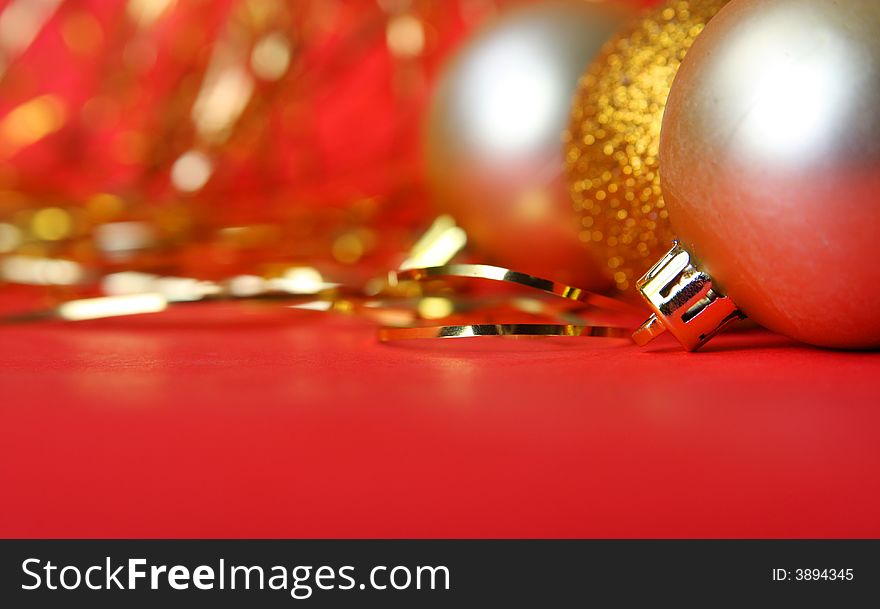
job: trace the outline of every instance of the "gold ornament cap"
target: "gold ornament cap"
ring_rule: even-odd
[[[697,350],[718,333],[735,321],[746,317],[733,301],[714,287],[712,277],[699,268],[692,254],[676,241],[667,254],[650,269],[637,283],[637,289],[654,312],[631,337],[639,346],[643,346],[667,330],[689,351]]]

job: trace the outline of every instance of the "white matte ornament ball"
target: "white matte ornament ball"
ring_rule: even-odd
[[[483,260],[595,289],[606,281],[578,238],[579,229],[563,177],[562,135],[568,122],[571,100],[581,73],[626,17],[628,13],[601,3],[572,1],[540,3],[508,11],[484,28],[454,57],[441,78],[431,106],[426,133],[427,174],[439,209],[452,214],[464,229]]]
[[[701,259],[703,267],[748,316],[773,330],[805,342],[829,347],[862,348],[880,346],[880,266],[875,259],[880,235],[880,2],[873,0],[732,0],[706,27],[685,58],[672,87],[665,112],[661,138],[661,181],[672,224],[684,244]]]

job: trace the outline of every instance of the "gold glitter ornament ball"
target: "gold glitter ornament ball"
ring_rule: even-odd
[[[581,218],[580,240],[588,245],[620,291],[630,291],[639,277],[668,249],[674,237],[661,192],[659,170],[660,131],[663,113],[671,86],[682,59],[707,22],[726,4],[728,0],[674,0],[654,9],[635,21],[609,42],[581,79],[573,103],[569,130],[565,134],[566,164],[570,191],[575,211]]]

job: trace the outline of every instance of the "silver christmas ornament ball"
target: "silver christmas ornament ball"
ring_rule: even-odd
[[[876,0],[733,0],[705,27],[684,59],[668,98],[661,133],[660,168],[662,190],[673,226],[681,240],[702,260],[705,269],[749,317],[772,329],[802,341],[823,346],[857,348],[880,346],[880,265],[875,261],[880,233],[880,3]]]
[[[429,111],[425,145],[428,177],[439,209],[452,214],[465,229],[484,260],[590,287],[597,287],[606,281],[578,239],[577,223],[563,178],[562,135],[568,122],[571,100],[582,72],[630,13],[605,2],[566,1],[537,3],[507,10],[482,29],[454,56],[441,77]]]

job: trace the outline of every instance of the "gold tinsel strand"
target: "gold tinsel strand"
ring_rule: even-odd
[[[565,135],[567,173],[575,212],[581,217],[580,239],[593,249],[620,291],[626,291],[668,248],[674,237],[660,189],[659,147],[662,116],[673,79],[685,54],[708,21],[726,4],[728,0],[674,0],[651,11],[608,43],[581,80],[574,100],[569,130]]]

